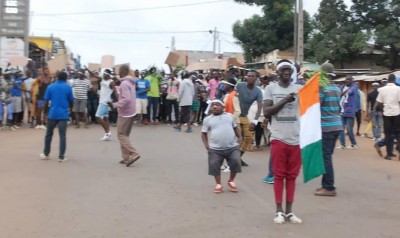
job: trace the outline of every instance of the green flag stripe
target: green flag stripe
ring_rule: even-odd
[[[306,146],[301,150],[303,169],[304,183],[306,183],[311,180],[324,174],[325,172],[322,150],[322,140],[315,142]]]

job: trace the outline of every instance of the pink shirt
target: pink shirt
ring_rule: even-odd
[[[209,85],[210,91],[209,95],[211,100],[215,99],[217,89],[218,85],[218,81],[215,79],[213,78],[209,80]]]

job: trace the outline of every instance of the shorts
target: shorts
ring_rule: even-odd
[[[87,112],[87,99],[76,99],[75,97],[73,105],[73,112],[78,113],[83,113]]]
[[[199,101],[193,101],[192,108],[191,106],[191,111],[198,112],[199,111],[199,107],[200,107]]]
[[[240,173],[241,171],[241,159],[239,146],[236,146],[236,147],[228,149],[223,150],[219,150],[209,149],[208,154],[208,174],[212,176],[220,176],[221,172],[221,167],[223,163],[223,162],[225,158],[230,168],[230,171],[234,173]]]
[[[96,115],[95,116],[99,118],[104,119],[105,117],[109,117],[109,106],[105,104],[101,103],[98,106],[96,113]]]
[[[22,112],[22,97],[18,96],[13,96],[12,99],[13,109],[13,113],[18,113]]]
[[[190,120],[190,114],[191,106],[181,106],[180,109],[180,121],[183,125],[183,123],[188,123]]]
[[[144,99],[136,98],[136,112],[139,114],[147,114],[148,99]]]
[[[37,105],[38,109],[43,109],[45,106],[45,102],[47,101],[43,100],[37,100]]]

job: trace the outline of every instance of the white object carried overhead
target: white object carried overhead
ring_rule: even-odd
[[[101,68],[113,68],[115,65],[115,57],[112,55],[103,55],[101,61]]]
[[[190,72],[200,70],[207,70],[214,69],[225,70],[227,67],[227,60],[215,59],[217,60],[208,60],[200,62],[197,62],[192,64],[187,67],[186,66],[186,70]]]
[[[24,56],[13,56],[9,58],[9,63],[10,61],[11,66],[24,66],[28,63],[29,59],[30,61],[31,59]]]

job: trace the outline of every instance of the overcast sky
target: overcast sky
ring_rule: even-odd
[[[64,40],[73,53],[82,55],[82,63],[99,63],[102,55],[109,54],[116,56],[116,63],[130,63],[132,67],[142,69],[154,64],[163,67],[163,63],[170,50],[171,38],[175,37],[177,50],[212,50],[213,45],[212,35],[206,31],[216,28],[221,32],[221,52],[241,52],[241,48],[234,43],[235,39],[232,36],[232,25],[235,21],[245,19],[261,12],[259,7],[236,3],[232,0],[221,1],[215,0],[154,0],[148,1],[140,0],[70,0],[66,1],[42,0],[31,0],[31,35],[40,36],[50,36],[51,34]],[[304,8],[313,15],[318,11],[320,0],[304,0]],[[99,12],[124,10],[143,9],[120,12],[89,14],[61,15],[66,13]],[[205,4],[157,9],[147,9],[152,8],[201,3]],[[171,33],[178,31],[201,31],[198,33]],[[348,3],[352,0],[344,0]]]

